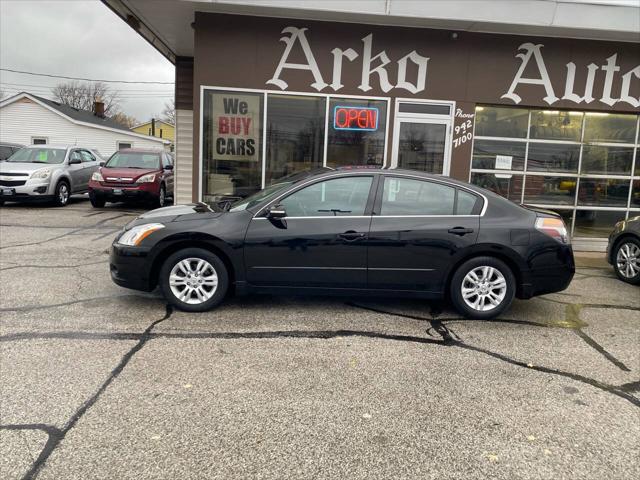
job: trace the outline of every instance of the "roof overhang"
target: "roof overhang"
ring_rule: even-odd
[[[408,0],[313,0],[101,0],[175,65],[176,57],[192,57],[194,50],[193,24],[196,11],[342,22],[430,28],[460,31],[632,42],[640,42],[640,3],[636,0],[443,0],[416,1]]]

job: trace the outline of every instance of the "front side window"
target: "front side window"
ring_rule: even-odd
[[[315,216],[363,216],[365,211],[373,177],[368,175],[360,177],[350,177],[326,180],[303,188],[286,197],[279,202],[285,209],[288,217]]]
[[[215,202],[231,197],[245,197],[259,191],[262,185],[262,128],[264,94],[260,93],[208,90],[204,92],[203,105],[202,159],[203,163],[203,201],[208,202]]]
[[[80,151],[80,154],[82,158],[82,162],[86,162],[86,163],[95,161],[95,159],[91,153],[83,150],[84,151]]]
[[[454,210],[456,189],[451,187],[433,182],[403,178],[385,177],[383,195],[381,206],[381,215],[393,216],[398,215],[454,215]]]

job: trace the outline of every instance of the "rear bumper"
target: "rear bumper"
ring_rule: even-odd
[[[518,294],[518,298],[526,299],[535,296],[551,293],[558,292],[566,289],[572,280],[575,273],[575,263],[573,253],[571,246],[563,246],[538,253],[529,263],[530,270],[522,272],[522,280]]]
[[[140,247],[130,247],[119,245],[115,243],[111,246],[110,253],[110,271],[112,280],[118,285],[130,289],[145,291],[152,291],[156,286],[151,284],[149,277],[149,270],[148,259],[149,249]]]

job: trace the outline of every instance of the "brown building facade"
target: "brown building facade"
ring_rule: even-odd
[[[178,111],[193,111],[193,164],[181,181],[189,180],[192,200],[213,201],[250,194],[302,169],[359,165],[384,168],[410,168],[455,177],[498,192],[516,202],[549,207],[563,214],[575,237],[596,238],[605,236],[615,221],[640,214],[640,169],[638,129],[640,106],[640,50],[637,43],[582,40],[476,33],[456,33],[451,31],[196,12],[194,25],[194,57],[176,59],[176,99]]]

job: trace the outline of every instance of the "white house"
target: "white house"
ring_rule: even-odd
[[[61,144],[72,145],[77,144],[96,149],[103,157],[107,158],[121,148],[140,148],[169,149],[170,141],[134,133],[110,119],[90,112],[73,108],[26,92],[22,92],[0,102],[0,142],[9,142],[27,145],[34,144]]]

